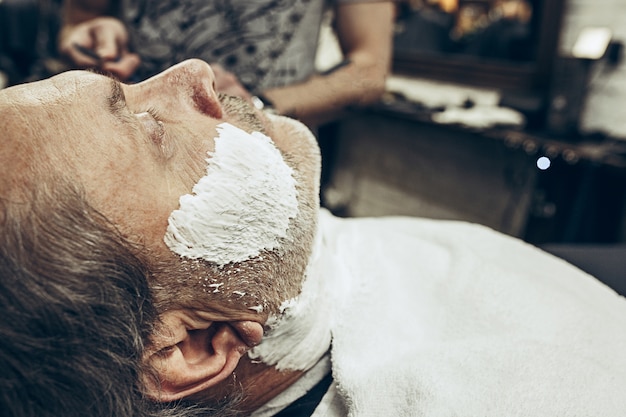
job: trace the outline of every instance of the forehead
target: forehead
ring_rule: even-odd
[[[0,137],[0,170],[2,194],[9,188],[28,179],[29,174],[33,174],[33,165],[53,157],[54,152],[49,152],[52,146],[59,146],[58,138],[66,138],[74,125],[77,130],[81,121],[85,122],[89,119],[88,114],[92,110],[88,103],[101,96],[105,98],[110,85],[106,77],[82,71],[71,71],[46,80],[14,86],[0,91],[0,118],[3,123],[3,131]]]
[[[88,112],[93,107],[94,101],[104,100],[111,88],[112,80],[102,76],[83,71],[70,71],[45,80],[15,86],[0,91],[0,113],[7,126],[3,141],[3,147],[9,142],[27,142],[42,136],[40,132],[56,126],[53,122],[74,117],[78,114]],[[86,101],[93,105],[85,105]]]
[[[103,93],[106,87],[109,83],[107,77],[85,71],[69,71],[47,79],[35,82],[18,85],[0,91],[0,105],[4,111],[6,106],[7,108],[36,110],[65,103],[69,100],[92,97],[94,94]]]

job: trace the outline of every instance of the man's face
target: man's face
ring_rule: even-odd
[[[278,311],[281,302],[297,295],[310,252],[314,233],[318,191],[319,154],[315,139],[307,129],[290,119],[265,116],[244,102],[228,97],[220,98],[214,89],[213,74],[207,63],[190,59],[138,85],[123,85],[105,76],[83,71],[66,72],[47,80],[0,90],[0,115],[5,130],[0,137],[0,197],[14,202],[26,199],[38,183],[53,184],[57,175],[75,183],[83,190],[88,204],[102,214],[151,261],[151,284],[163,327],[153,338],[153,344],[144,357],[159,375],[159,383],[146,382],[152,396],[167,402],[210,389],[225,382],[247,349],[261,340],[265,321],[270,313]],[[221,177],[207,175],[207,166],[220,156],[222,161],[238,158],[236,145],[228,144],[228,155],[218,152],[230,138],[218,134],[218,126],[228,122],[246,132],[261,131],[273,140],[264,146],[276,146],[293,172],[297,196],[297,215],[289,218],[287,235],[279,249],[266,250],[247,259],[218,265],[196,259],[186,259],[170,250],[164,240],[172,212],[178,209],[180,196],[191,194],[195,185],[202,181],[204,190],[211,189],[210,179]],[[270,190],[267,207],[273,207]],[[254,159],[253,151],[243,153]]]
[[[228,98],[221,101],[214,89],[211,67],[201,61],[190,59],[144,82],[134,85],[120,84],[105,76],[83,71],[68,72],[46,80],[5,90],[0,98],[0,106],[9,121],[8,131],[16,131],[11,152],[0,153],[0,161],[9,174],[16,165],[20,172],[46,171],[46,166],[60,170],[83,185],[88,202],[106,216],[132,241],[137,242],[158,253],[169,253],[163,239],[170,214],[178,208],[180,196],[191,192],[192,187],[207,171],[207,152],[213,152],[218,125],[227,122],[246,131],[264,131],[293,162],[305,171],[301,177],[311,177],[310,185],[304,184],[310,195],[300,192],[299,199],[315,201],[316,185],[315,147],[305,133],[301,136],[284,120],[271,120],[245,103]],[[28,181],[28,178],[19,178],[13,182]]]

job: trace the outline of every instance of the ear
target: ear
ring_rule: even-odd
[[[158,401],[167,402],[178,400],[212,387],[228,378],[236,368],[241,357],[253,346],[259,343],[264,332],[260,323],[244,321],[238,322],[214,322],[203,319],[188,311],[175,310],[166,312],[161,317],[165,327],[152,339],[155,349],[148,353],[148,363],[156,373],[158,380],[147,378],[145,382],[148,396]]]

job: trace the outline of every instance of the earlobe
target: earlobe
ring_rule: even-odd
[[[254,343],[258,343],[262,335],[262,328],[260,324],[252,322],[237,322],[233,325],[225,322],[213,322],[191,318],[185,311],[171,311],[164,314],[163,321],[166,328],[160,340],[155,340],[155,345],[163,347],[158,351],[151,354],[147,359],[157,376],[156,380],[146,379],[145,383],[148,396],[158,401],[164,402],[175,401],[210,388],[228,378],[236,368],[240,359],[252,345],[248,339],[239,333],[239,328],[254,329],[255,337]]]

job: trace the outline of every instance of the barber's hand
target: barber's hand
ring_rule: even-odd
[[[212,63],[211,67],[215,75],[216,91],[219,93],[224,93],[229,95],[236,96],[249,100],[251,99],[252,95],[240,82],[236,75],[223,68],[220,64]]]
[[[79,68],[96,68],[105,72],[109,72],[122,80],[127,80],[134,72],[140,64],[140,59],[138,55],[128,51],[128,31],[120,20],[110,17],[100,17],[91,19],[76,25],[64,27],[59,38],[59,52]]]

